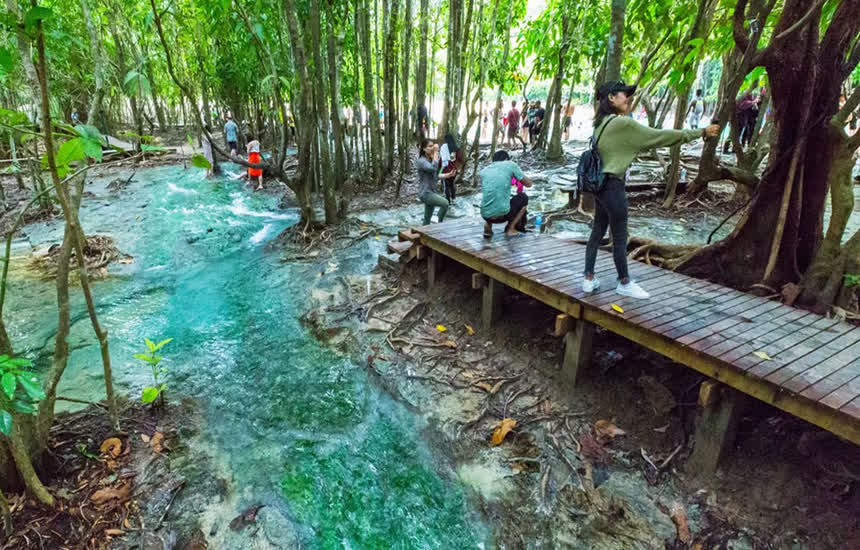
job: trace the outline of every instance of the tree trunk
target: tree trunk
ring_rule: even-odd
[[[325,220],[327,224],[336,224],[338,220],[338,209],[335,184],[332,172],[332,166],[326,121],[327,117],[324,77],[325,72],[323,67],[321,49],[322,45],[321,34],[320,0],[311,0],[310,20],[311,40],[313,53],[314,93],[316,110],[313,120],[317,129],[319,158],[321,169],[319,173],[321,180],[324,199]]]
[[[344,131],[341,120],[340,89],[338,72],[341,49],[339,40],[335,34],[330,18],[327,22],[327,41],[328,79],[330,103],[330,116],[334,137],[334,148],[335,168],[334,181],[336,190],[341,191],[345,180],[346,168],[344,136]]]
[[[443,111],[437,137],[439,141],[443,140],[446,133],[457,131],[457,118],[459,105],[455,105],[456,95],[459,85],[457,78],[459,72],[462,29],[462,0],[449,0],[448,43],[446,65],[446,84],[443,103]]]
[[[90,53],[93,59],[93,68],[95,88],[93,92],[87,118],[87,123],[95,127],[102,113],[102,103],[105,91],[105,67],[106,59],[102,52],[99,36],[99,30],[93,19],[90,9],[90,2],[93,0],[80,0],[84,18],[85,25],[89,36]]]
[[[607,43],[607,52],[606,57],[607,61],[605,77],[606,81],[621,80],[621,70],[623,54],[623,44],[625,21],[625,16],[627,0],[611,0],[611,7],[610,31]]]
[[[35,66],[32,59],[31,48],[31,42],[24,29],[24,27],[20,25],[16,27],[16,44],[21,62],[24,69],[27,83],[30,89],[32,103],[34,107],[34,121],[37,126],[41,127],[42,121],[42,114],[39,89]],[[18,18],[19,12],[17,0],[6,0],[6,5],[8,12],[14,15]]]
[[[744,288],[758,282],[776,288],[787,281],[799,281],[812,263],[821,243],[822,215],[836,155],[830,135],[829,120],[837,112],[841,85],[857,64],[858,56],[848,56],[860,19],[860,0],[845,0],[839,4],[820,42],[819,37],[821,3],[810,9],[807,0],[787,0],[769,47],[755,54],[752,66],[761,64],[767,68],[773,100],[774,134],[767,167],[746,213],[732,234],[723,241],[703,249],[682,263],[679,269],[695,274],[720,274],[727,283]],[[735,14],[735,38],[739,48],[744,49],[749,41],[742,23],[745,18],[746,0],[739,0]]]
[[[569,16],[565,12],[562,16],[562,44],[559,49],[558,60],[558,67],[553,84],[555,93],[552,99],[552,134],[546,157],[550,160],[560,160],[564,158],[564,155],[561,144],[561,136],[562,132],[561,115],[562,106],[561,102],[564,71],[567,60],[566,55],[570,45],[570,30],[571,28]],[[548,129],[545,128],[543,134],[545,135]]]
[[[373,182],[378,186],[382,181],[383,172],[382,161],[382,147],[373,81],[374,75],[371,53],[371,45],[369,21],[369,16],[366,5],[359,0],[355,0],[359,16],[360,29],[355,30],[361,43],[360,47],[363,67],[365,71],[364,76],[364,97],[365,107],[368,112],[368,121],[370,136],[370,150],[373,178]]]
[[[412,21],[412,0],[406,0],[402,19],[403,31],[402,41],[401,94],[401,115],[399,148],[400,176],[397,180],[395,197],[399,197],[402,181],[409,169],[409,153],[410,131],[411,127],[410,118],[417,118],[417,102],[414,111],[416,117],[410,117],[408,85],[409,81]]]
[[[419,107],[427,108],[426,101],[427,69],[427,50],[429,19],[428,7],[429,5],[429,0],[420,0],[420,16],[419,14],[420,25],[419,58],[416,70],[415,87],[415,99],[414,106],[416,115],[413,123],[415,124],[417,140],[419,141],[425,137],[418,123],[417,114]],[[429,113],[428,115],[428,128],[429,126]]]
[[[499,123],[502,106],[502,96],[505,78],[507,77],[508,66],[507,65],[510,48],[510,34],[512,18],[513,4],[513,0],[509,0],[507,10],[507,17],[504,34],[505,40],[503,50],[501,73],[498,86],[494,110],[493,111],[493,132],[490,153],[490,159],[495,153],[497,148],[499,131]]]
[[[385,98],[384,113],[385,135],[385,161],[384,170],[385,174],[391,173],[394,163],[395,130],[397,117],[395,108],[396,56],[395,44],[396,30],[395,22],[399,11],[399,0],[382,0],[383,8],[383,21],[385,37],[384,54],[384,90]]]
[[[292,53],[300,87],[299,92],[298,110],[294,109],[298,139],[297,147],[298,151],[298,164],[293,189],[299,201],[302,214],[300,223],[311,224],[315,222],[315,217],[310,190],[312,186],[312,150],[314,138],[315,120],[313,102],[313,93],[308,73],[308,60],[305,52],[303,38],[299,31],[296,6],[294,0],[284,0],[284,11],[287,19]]]

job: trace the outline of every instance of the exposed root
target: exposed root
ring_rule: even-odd
[[[84,250],[86,265],[91,278],[105,277],[107,273],[106,267],[112,262],[131,263],[132,257],[120,251],[117,247],[113,238],[105,235],[93,235],[86,238],[87,244]],[[45,254],[34,256],[29,264],[29,268],[38,273],[45,279],[52,279],[56,277],[58,259],[62,246],[54,243]],[[76,254],[72,251],[71,260],[73,271],[78,266]]]
[[[628,257],[633,260],[646,262],[646,263],[667,269],[674,270],[685,261],[693,254],[697,252],[702,247],[695,245],[675,245],[660,243],[647,239],[632,237],[628,242]]]
[[[349,219],[338,226],[329,226],[318,223],[301,222],[286,229],[281,234],[273,243],[285,251],[282,261],[309,261],[317,259],[323,255],[323,251],[329,254],[334,251],[350,247],[354,244],[373,235],[379,235],[382,231],[379,226],[353,219]]]

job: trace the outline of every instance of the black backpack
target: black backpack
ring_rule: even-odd
[[[604,181],[603,164],[598,149],[598,144],[601,137],[607,126],[611,123],[611,119],[603,125],[603,127],[595,140],[593,135],[590,139],[590,145],[588,149],[581,154],[577,171],[577,188],[579,193],[589,193],[596,194],[601,190]]]

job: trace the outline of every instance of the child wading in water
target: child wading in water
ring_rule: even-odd
[[[261,163],[260,144],[253,136],[248,136],[250,140],[247,145],[248,155],[248,163],[257,164]],[[249,182],[253,183],[252,179],[256,177],[258,181],[258,184],[255,190],[259,190],[263,189],[263,172],[262,168],[255,168],[249,167],[248,172]]]

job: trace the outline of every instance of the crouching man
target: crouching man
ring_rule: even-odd
[[[505,235],[515,235],[525,232],[526,216],[526,207],[528,203],[528,197],[522,190],[522,186],[531,188],[534,182],[526,176],[515,162],[511,161],[507,151],[499,150],[493,155],[493,162],[482,170],[479,175],[481,180],[482,194],[481,214],[485,221],[484,238],[491,238],[493,234],[492,225],[506,223],[505,230]],[[511,197],[511,186],[515,187],[520,191]]]

